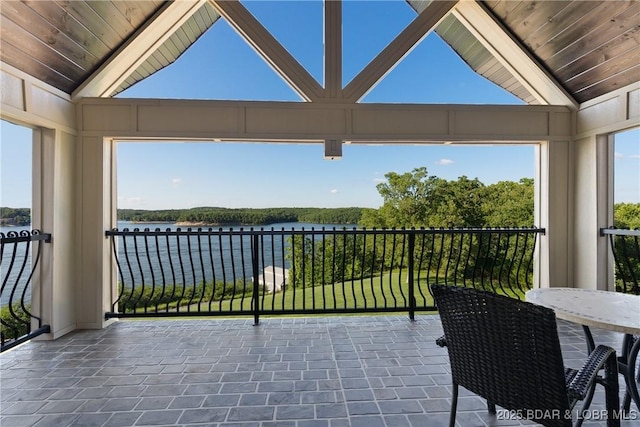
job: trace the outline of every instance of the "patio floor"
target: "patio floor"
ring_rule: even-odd
[[[163,425],[233,427],[427,427],[448,425],[451,389],[447,353],[433,342],[442,332],[437,315],[419,315],[413,323],[404,316],[285,318],[262,318],[260,326],[253,326],[251,320],[194,320],[120,321],[103,330],[75,332],[53,342],[40,341],[27,343],[1,355],[0,385],[1,389],[0,426],[136,426]],[[484,400],[461,389],[457,418],[459,426],[519,425],[532,423],[509,419],[503,411],[494,416],[488,414]],[[581,327],[559,320],[559,328],[566,366],[577,367],[586,355]],[[619,347],[620,338],[618,334],[595,330],[596,341]],[[593,419],[604,408],[602,387],[598,387],[592,408]],[[631,420],[622,421],[625,426],[640,425],[637,408],[632,404]],[[585,426],[606,425],[602,420],[588,420]]]

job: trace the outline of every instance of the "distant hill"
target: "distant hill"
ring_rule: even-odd
[[[0,226],[29,226],[31,222],[31,213],[29,208],[20,208],[0,207]]]
[[[362,216],[363,208],[354,207],[342,208],[246,208],[234,209],[218,207],[199,207],[188,209],[152,210],[118,209],[118,220],[137,222],[159,222],[210,225],[259,225],[283,222],[308,222],[320,224],[357,224]],[[25,226],[30,225],[31,212],[29,208],[20,208],[0,207],[0,225]]]
[[[136,222],[168,222],[188,224],[217,225],[258,225],[285,222],[309,222],[321,224],[357,224],[362,216],[363,208],[352,207],[344,208],[244,208],[234,209],[218,207],[196,207],[198,208],[171,210],[135,210],[123,209],[118,211],[118,219]]]

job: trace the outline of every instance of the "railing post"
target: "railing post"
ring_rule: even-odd
[[[252,260],[253,280],[253,284],[252,305],[254,316],[254,325],[258,325],[259,323],[260,308],[259,303],[259,273],[260,275],[259,266],[259,238],[258,234],[252,234]]]
[[[415,230],[409,230],[408,239],[408,274],[409,290],[408,288],[409,296],[409,317],[411,321],[415,321],[415,313],[416,305],[415,296],[414,271],[414,262],[415,240]]]

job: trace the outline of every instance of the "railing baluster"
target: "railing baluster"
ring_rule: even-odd
[[[381,236],[383,236],[382,252],[382,256],[380,272],[380,282],[382,286],[383,292],[384,308],[389,307],[387,299],[387,293],[384,286],[384,271],[386,259],[386,248],[387,234],[385,233]],[[389,287],[389,291],[392,292],[392,288],[390,283]],[[374,231],[375,234],[375,228]]]
[[[216,268],[213,256],[212,230],[213,228],[208,228],[207,236],[209,256],[209,260],[211,267],[211,275],[212,279],[211,288],[211,296],[208,303],[208,310],[212,312],[212,307],[214,300],[216,281]]]
[[[407,243],[407,234],[408,233],[404,232],[400,235],[402,238],[401,251],[400,255],[400,259],[398,269],[399,272],[398,277],[398,287],[400,295],[402,298],[403,307],[408,307],[407,303],[408,301],[403,288],[403,271],[405,266],[404,263],[406,251]]]
[[[420,252],[418,266],[417,271],[418,269],[418,274],[416,280],[418,287],[418,291],[422,299],[423,303],[422,307],[425,307],[427,303],[426,300],[426,296],[420,283],[422,279],[423,266],[424,256],[425,244],[425,240],[427,235],[423,234],[420,234],[421,240],[420,248]]]
[[[360,278],[360,287],[362,295],[363,305],[366,310],[367,306],[367,301],[365,289],[364,284],[364,277],[365,273],[364,268],[366,263],[365,258],[366,242],[363,241],[362,245],[362,253],[361,251],[362,256],[360,262],[360,270],[359,274]],[[357,244],[358,236],[354,234],[354,240],[357,248]],[[358,253],[354,253],[354,261],[355,259]],[[366,238],[366,234],[363,234],[363,240]]]
[[[259,324],[260,309],[259,294],[259,281],[260,269],[259,262],[260,258],[259,241],[259,236],[256,234],[252,236],[251,245],[252,254],[253,284],[252,306],[254,318],[254,326]],[[275,263],[274,266],[273,273],[274,284],[274,288],[273,292],[275,292]],[[266,284],[266,280],[263,275],[263,282]]]
[[[289,287],[294,288],[293,282],[295,281],[289,280],[289,275],[285,274],[283,286],[282,299],[281,298],[282,304],[281,308],[283,312],[285,309],[285,301]],[[280,242],[280,250],[282,259],[283,267],[283,271],[285,266],[285,241],[284,226],[281,229],[282,232]],[[292,270],[293,268],[293,261],[292,264]]]
[[[356,295],[355,273],[356,267],[356,259],[357,247],[356,236],[353,232],[352,236],[351,265],[350,279],[351,283],[351,289],[354,302],[354,308],[358,308],[358,299]],[[364,303],[366,308],[366,301],[365,303]]]
[[[201,305],[204,299],[206,292],[206,277],[204,263],[202,243],[202,229],[198,228],[197,240],[198,246],[198,257],[200,270],[202,287],[200,291],[200,297],[198,301],[198,311],[201,311]],[[199,284],[194,283],[194,288]]]
[[[374,276],[376,261],[376,233],[371,234],[373,239],[372,244],[371,262],[370,269],[369,280],[374,307],[378,307],[378,299],[377,294],[383,291],[384,286],[381,280],[379,284],[378,288],[374,284]],[[363,241],[363,256],[366,252],[366,234],[364,234]],[[364,259],[363,264],[364,266]]]
[[[416,306],[415,295],[414,272],[414,263],[415,241],[415,234],[411,233],[408,237],[409,237],[408,246],[408,280],[409,287],[408,291],[409,297],[409,316],[411,321],[415,321],[415,312]]]
[[[337,309],[338,305],[336,295],[336,254],[337,244],[336,239],[337,233],[332,233],[332,254],[331,277],[331,288],[333,300],[333,310]]]
[[[222,312],[222,303],[224,300],[224,295],[226,295],[227,281],[227,269],[225,265],[225,261],[226,257],[225,258],[224,253],[222,250],[222,233],[220,233],[218,237],[219,241],[218,242],[218,250],[220,253],[220,262],[222,273],[222,291],[220,300],[218,306],[219,311]],[[229,310],[231,310],[231,303],[229,303]],[[231,240],[231,234],[229,234],[229,240]],[[233,256],[233,251],[230,250],[230,251]],[[214,288],[214,296],[215,294],[215,286]],[[228,246],[231,248],[231,245]]]
[[[44,284],[40,281],[34,281],[34,274],[38,269],[39,263],[42,256],[42,243],[51,243],[51,234],[41,234],[39,230],[10,231],[8,234],[0,233],[0,276],[2,284],[0,288],[0,304],[4,310],[0,318],[0,352],[3,352],[42,334],[50,332],[50,326],[44,323],[42,316],[42,298],[39,307],[32,306],[31,299],[32,295],[36,289],[41,290]],[[9,261],[4,257],[7,252],[11,253]],[[43,276],[39,275],[37,276],[41,281]],[[35,323],[35,330],[31,327]],[[7,250],[10,246],[11,250]]]
[[[321,278],[322,278],[321,282],[322,290],[322,306],[323,310],[326,310],[326,294],[325,290],[326,286],[326,239],[325,229],[324,225],[321,229],[322,233],[321,237],[322,237],[321,241],[322,245],[322,260],[321,269],[322,273]],[[315,291],[314,294],[315,296]],[[314,307],[315,309],[315,304]]]
[[[519,297],[531,284],[533,252],[539,229],[372,229],[328,229],[266,230],[200,229],[108,231],[120,282],[119,291],[108,317],[223,315],[252,314],[256,323],[263,314],[386,312],[406,311],[413,320],[417,311],[435,310],[427,288],[434,282],[485,288]],[[268,293],[261,284],[269,283]],[[285,277],[280,279],[280,271],[285,272]]]

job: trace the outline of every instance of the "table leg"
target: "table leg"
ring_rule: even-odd
[[[595,344],[594,339],[589,327],[584,325],[582,327],[584,332],[587,346],[588,354],[591,354],[595,349]]]
[[[625,334],[623,341],[620,355],[618,357],[618,369],[625,379],[626,391],[623,401],[622,408],[627,414],[629,412],[631,400],[635,402],[636,406],[640,409],[640,398],[638,388],[638,382],[640,382],[640,371],[636,374],[636,366],[638,355],[640,351],[640,338],[636,339],[632,334]],[[595,343],[591,332],[588,326],[583,325],[583,329],[585,336],[588,352],[591,353],[595,348]],[[584,401],[583,410],[589,407],[591,403],[595,389],[594,386],[589,392]]]
[[[583,423],[585,418],[581,414],[589,408],[595,393],[595,388],[596,384],[594,382],[590,388],[586,396],[582,405],[582,408],[577,418],[577,422],[575,423],[575,427],[581,427]],[[584,332],[586,341],[588,354],[591,354],[595,349],[595,343],[591,332],[588,326],[583,325],[582,327]]]
[[[636,378],[636,363],[639,351],[640,351],[640,338],[636,339],[632,334],[625,334],[622,346],[622,353],[618,359],[618,365],[620,373],[622,373],[624,377],[626,385],[626,392],[623,401],[623,410],[627,413],[629,412],[631,400],[634,401],[638,409],[640,409],[640,399],[638,389],[638,381],[640,381],[640,371],[638,374],[638,378]]]

